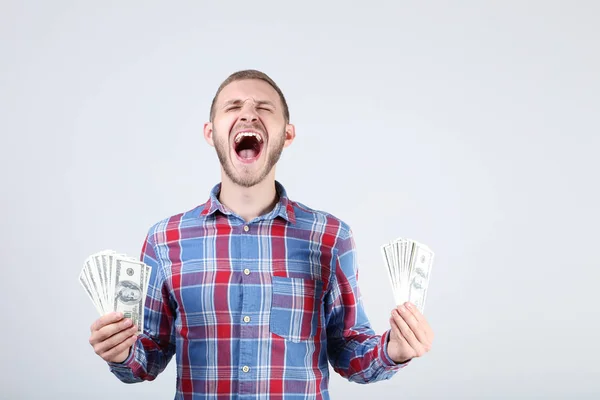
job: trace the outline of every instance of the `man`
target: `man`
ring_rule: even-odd
[[[252,69],[232,74],[219,87],[211,105],[210,120],[204,127],[204,138],[216,150],[221,166],[221,182],[214,186],[207,201],[193,209],[159,222],[149,229],[140,258],[152,268],[147,298],[144,332],[137,335],[131,321],[113,312],[101,317],[91,327],[90,343],[119,379],[129,383],[155,379],[175,355],[177,366],[176,399],[232,398],[328,399],[329,362],[337,373],[353,382],[368,383],[390,378],[413,358],[422,356],[430,350],[433,334],[426,320],[409,302],[391,311],[389,330],[376,336],[364,311],[357,282],[357,259],[352,231],[347,224],[330,214],[312,209],[289,198],[282,184],[275,179],[275,168],[283,149],[291,145],[295,137],[295,128],[290,122],[286,100],[278,86],[265,74]]]

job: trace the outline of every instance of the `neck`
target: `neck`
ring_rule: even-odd
[[[248,188],[237,185],[228,178],[226,174],[222,172],[221,177],[221,188],[219,196],[219,201],[229,209],[241,217],[247,222],[272,210],[278,201],[278,197],[276,192],[274,175],[270,174],[261,182],[253,186]]]

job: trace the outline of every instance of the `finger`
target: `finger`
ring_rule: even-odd
[[[394,310],[394,321],[398,326],[402,335],[408,343],[415,351],[419,356],[425,353],[423,346],[417,338],[407,323],[397,310]]]
[[[128,329],[119,332],[105,340],[97,344],[94,348],[97,354],[101,354],[105,353],[120,344],[132,335],[137,332],[137,326],[133,326]]]
[[[412,312],[404,306],[400,306],[397,308],[404,320],[421,343],[427,343],[428,339],[426,334],[423,329],[423,328]]]
[[[404,305],[407,309],[411,311],[411,312],[417,320],[417,321],[421,322],[422,319],[424,319],[424,317],[417,307],[413,303],[409,302],[405,302]]]
[[[90,329],[91,333],[99,330],[105,326],[119,321],[123,318],[123,314],[118,312],[112,312],[104,315],[98,319],[91,325]]]
[[[397,324],[395,323],[394,316],[391,316],[389,320],[393,335],[394,339],[395,339],[401,343],[402,347],[411,348],[411,347],[406,340],[400,331],[400,330]]]
[[[137,339],[137,335],[132,335],[118,345],[114,347],[106,352],[99,355],[105,360],[108,361],[112,361],[118,355],[122,353],[135,344]]]
[[[407,302],[405,304],[415,317],[416,318],[430,343],[433,339],[433,331],[428,321],[414,304]]]
[[[100,329],[96,331],[94,331],[90,338],[90,344],[95,345],[109,338],[117,333],[129,328],[133,325],[131,319],[123,319],[123,320],[104,326]]]

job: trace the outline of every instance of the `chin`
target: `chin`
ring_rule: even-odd
[[[266,179],[269,174],[270,170],[263,166],[263,167],[258,170],[252,172],[246,173],[240,173],[237,171],[229,171],[230,173],[226,170],[227,175],[231,181],[238,185],[246,188],[254,186],[262,182]]]

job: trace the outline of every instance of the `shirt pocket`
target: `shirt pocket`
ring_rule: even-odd
[[[289,277],[272,276],[272,298],[270,314],[270,332],[293,342],[299,342],[307,340],[315,336],[320,323],[321,311],[322,282],[317,280]]]

